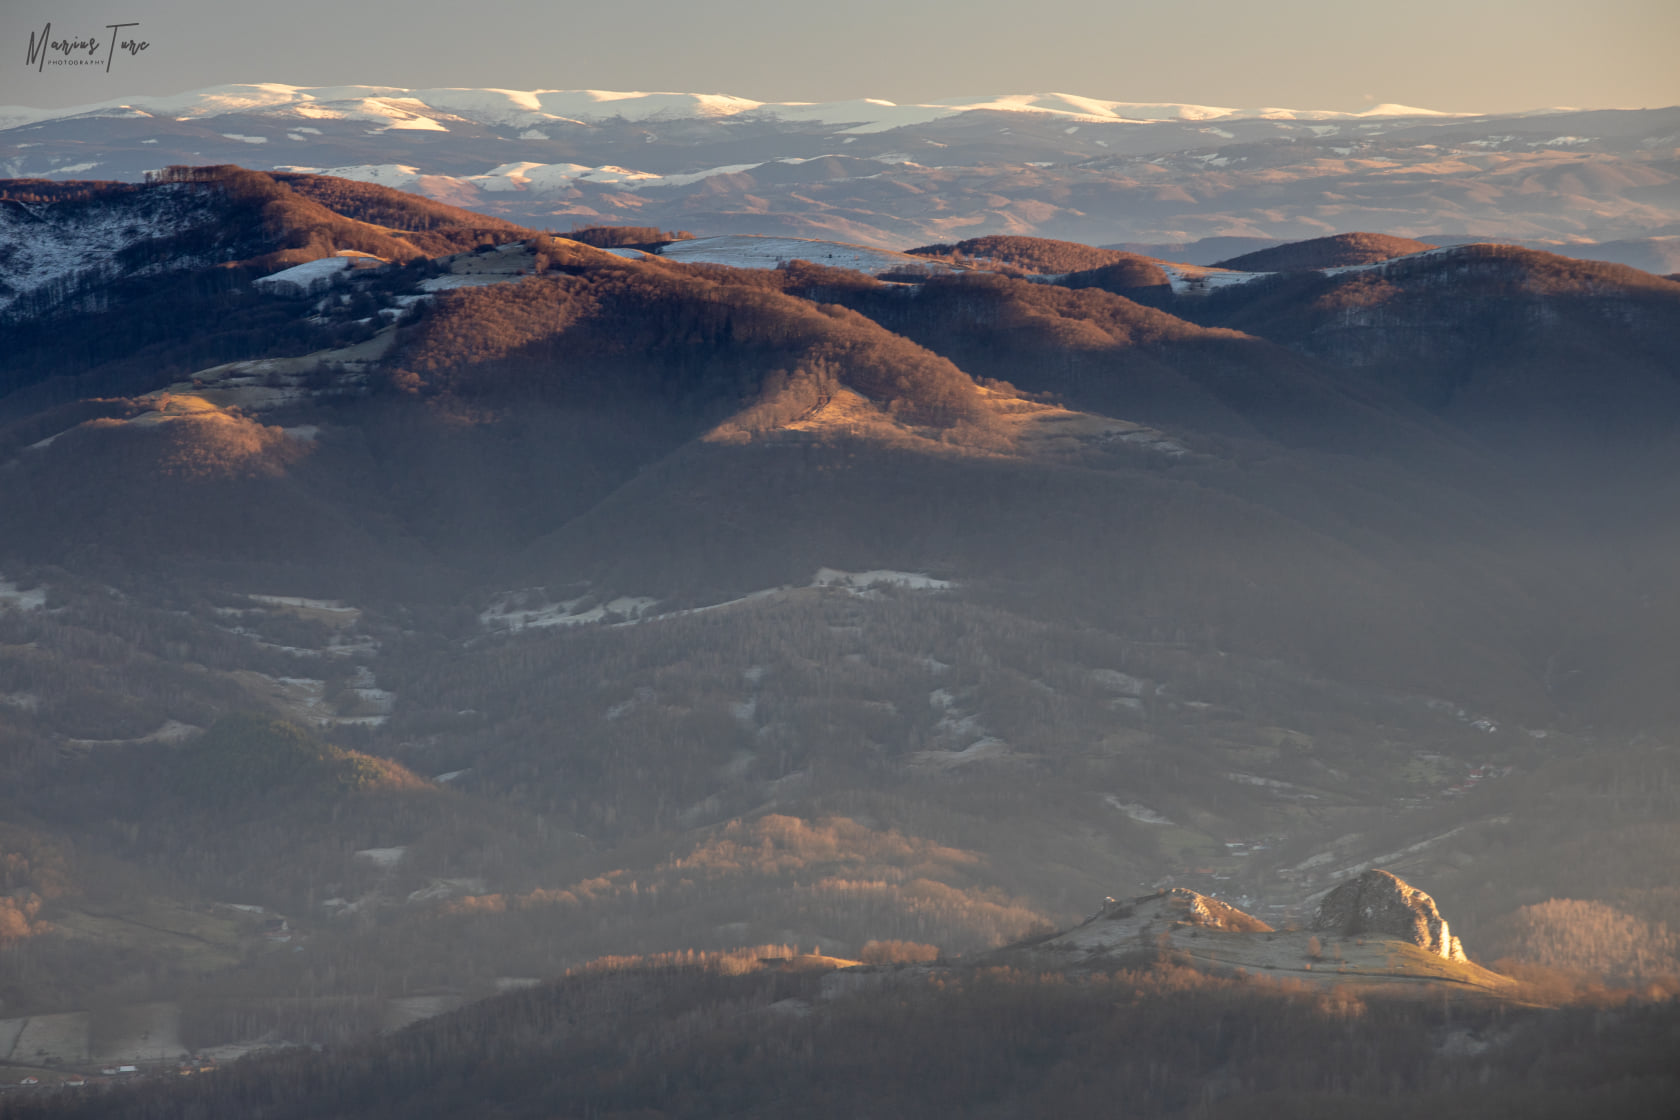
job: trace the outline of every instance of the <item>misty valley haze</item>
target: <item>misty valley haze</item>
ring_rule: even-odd
[[[1670,1115],[1680,1095],[1680,783],[1675,780],[1680,644],[1680,330],[1676,109],[1456,117],[1396,106],[1356,115],[1019,97],[923,104],[770,105],[723,97],[265,85],[0,116],[0,560],[0,1117],[1074,1115],[1127,1101],[1139,1115]]]

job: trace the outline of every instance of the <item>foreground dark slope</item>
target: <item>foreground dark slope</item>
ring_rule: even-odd
[[[1680,1089],[1670,1060],[1680,1034],[1673,1002],[1551,1011],[1317,991],[1259,980],[1217,979],[1172,966],[1070,978],[996,969],[928,967],[849,972],[760,970],[733,976],[714,966],[591,973],[493,1000],[399,1034],[322,1054],[296,1053],[253,1060],[205,1077],[175,1078],[79,1100],[70,1094],[11,1103],[10,1117],[210,1118],[236,1113],[257,1120],[462,1116],[744,1117],[961,1116],[1056,1117],[1108,1113],[1122,1100],[1128,1116],[1159,1118],[1239,1114],[1251,1117],[1493,1117],[1670,1116]]]
[[[72,401],[76,377],[107,370],[98,355],[71,356],[53,381],[10,398],[0,440],[0,576],[0,718],[6,850],[23,860],[0,982],[20,1013],[175,1000],[193,1046],[280,1032],[301,1041],[339,1041],[418,989],[480,994],[606,953],[794,941],[848,953],[879,937],[978,949],[1086,912],[1094,898],[1175,876],[1285,908],[1359,862],[1393,851],[1445,880],[1444,901],[1487,922],[1562,889],[1663,922],[1676,836],[1669,756],[1626,737],[1672,727],[1673,542],[1648,530],[1676,508],[1662,475],[1629,476],[1624,494],[1647,513],[1587,535],[1578,505],[1558,508],[1540,460],[1381,377],[1265,331],[1308,313],[1287,303],[1238,329],[1189,321],[1238,311],[1211,300],[1166,314],[1109,292],[978,276],[905,287],[802,267],[760,273],[620,259],[560,239],[528,237],[497,252],[356,274],[328,299],[228,289],[327,357],[239,372],[132,366],[123,398]],[[225,714],[253,708],[310,724],[332,749],[399,762],[420,779],[352,789],[308,784],[269,802],[203,803],[164,780],[183,747]],[[292,921],[306,951],[275,950],[212,903],[262,905]],[[1588,428],[1571,447],[1582,462],[1609,462],[1623,447]],[[1579,314],[1588,291],[1555,297],[1561,322]],[[323,1000],[304,1016],[261,1000]],[[342,187],[305,181],[293,191],[331,199]],[[1665,369],[1635,334],[1629,359]],[[1511,777],[1462,793],[1488,766]]]

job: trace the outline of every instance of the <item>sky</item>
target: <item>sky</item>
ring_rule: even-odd
[[[1462,112],[1502,112],[1547,107],[1656,107],[1680,104],[1680,4],[1673,0],[1402,0],[1363,4],[1328,0],[1202,0],[1190,3],[1083,0],[482,0],[445,5],[408,0],[6,0],[0,4],[0,104],[48,108],[233,83],[336,84],[668,91],[728,93],[764,101],[881,98],[902,103],[982,94],[1060,92],[1110,100],[1357,110],[1382,102]],[[43,68],[28,61],[30,38],[51,23],[53,38],[98,39],[95,64]],[[116,34],[136,47],[108,52],[108,24],[132,24]]]

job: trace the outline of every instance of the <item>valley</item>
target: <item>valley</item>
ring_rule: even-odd
[[[775,1049],[752,1024],[802,1022],[815,1050],[892,1013],[898,983],[929,1026],[1030,1006],[1083,1023],[1112,989],[1157,1010],[1176,997],[1247,1024],[1273,1005],[1316,1040],[1350,1017],[1441,1041],[1454,1030],[1428,1001],[1306,994],[1325,975],[1525,989],[1469,1008],[1477,1043],[1588,1030],[1522,969],[1580,967],[1633,995],[1680,969],[1673,557],[1680,283],[1635,268],[1513,247],[1347,234],[1203,264],[1044,238],[993,236],[885,251],[860,243],[694,229],[544,231],[361,181],[221,167],[171,170],[139,184],[29,180],[1,183],[0,254],[96,215],[103,256],[64,249],[5,293],[0,402],[0,1061],[68,1077],[109,1064],[281,1050],[250,1069],[301,1070],[319,1045],[372,1058],[380,1033],[442,1015],[392,1046],[507,1015],[541,1038],[609,1003],[599,1028],[632,1051],[661,1015],[720,1028],[670,1028],[697,1063],[713,1044]],[[1153,929],[1063,996],[994,955],[1159,892],[1192,892],[1251,914],[1284,944]],[[1379,868],[1438,898],[1470,960],[1446,965],[1373,944],[1313,958],[1310,927],[1325,897]],[[1627,1002],[1623,1024],[1665,1011]]]

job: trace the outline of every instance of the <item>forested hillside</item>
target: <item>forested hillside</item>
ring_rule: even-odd
[[[608,957],[792,945],[832,956],[974,954],[1086,916],[1106,897],[1191,885],[1285,929],[1341,880],[1382,865],[1429,884],[1471,955],[1660,986],[1675,956],[1677,553],[1680,284],[1634,270],[1491,246],[1415,251],[1378,237],[1346,242],[1367,259],[1255,275],[1017,237],[931,247],[953,268],[868,275],[800,260],[755,269],[659,257],[675,230],[528,231],[388,190],[307,175],[184,169],[148,185],[6,183],[2,252],[27,253],[21,228],[70,233],[96,215],[116,264],[6,274],[16,290],[0,330],[0,994],[2,1061],[70,1071],[128,1055],[348,1041]],[[1193,1086],[1225,1082],[1261,1112],[1466,1102],[1523,1111],[1522,1064],[1586,1032],[1587,1017],[1477,1019],[1474,1030],[1516,1040],[1478,1065],[1454,1066],[1436,1045],[1458,1023],[1437,1007],[1351,1004],[1173,972],[1072,986],[996,977],[787,1013],[805,1035],[766,1031],[817,979],[680,973],[646,1013],[705,1024],[671,1042],[639,1012],[600,1024],[601,1083],[563,1099],[580,1112],[666,1108],[635,1087],[659,1076],[751,1115],[776,1108],[761,1063],[791,1061],[833,1112],[918,1107],[913,1068],[948,1088],[997,1055],[932,1041],[1020,1015],[1049,1041],[998,1072],[997,1099],[1050,1113],[1123,1094],[1166,1116],[1217,1107]],[[198,1089],[123,1098],[141,1115],[208,1113],[247,1091],[280,1116],[320,1110],[325,1083],[402,1113],[381,1074],[456,1030],[510,1031],[511,1072],[467,1071],[427,1105],[494,1097],[518,1115],[543,1099],[525,1065],[617,981],[578,978],[330,1062],[296,1054]],[[1647,1052],[1668,1011],[1629,1005],[1597,1044],[1631,1072],[1619,1081],[1548,1072],[1562,1098],[1637,1110],[1671,1090]],[[1182,1070],[1125,1065],[1090,1083],[1053,1074],[1173,1016],[1179,995],[1202,1021],[1237,1024]],[[917,1056],[874,1083],[845,1076],[894,1052]],[[888,1032],[864,1054],[842,1043],[861,1022]],[[1299,1055],[1341,1046],[1334,1076]],[[1263,1040],[1266,1007],[1297,1026]]]

